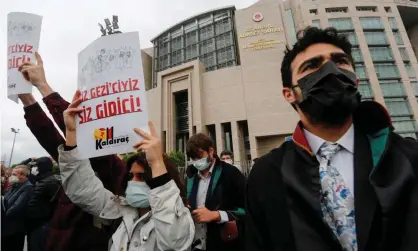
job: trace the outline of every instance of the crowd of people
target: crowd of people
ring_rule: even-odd
[[[145,250],[268,251],[273,250],[308,251],[340,250],[345,251],[418,250],[418,144],[415,140],[405,139],[395,133],[389,115],[383,106],[373,101],[361,101],[350,42],[334,28],[321,29],[309,27],[299,33],[297,43],[285,52],[281,69],[284,97],[299,115],[300,120],[291,138],[264,156],[257,158],[247,179],[234,164],[232,152],[216,153],[213,141],[204,133],[195,134],[188,140],[186,148],[189,160],[185,178],[181,176],[175,164],[164,152],[159,133],[150,121],[148,133],[132,125],[132,129],[143,139],[132,146],[138,153],[123,162],[116,154],[87,159],[79,159],[76,135],[76,115],[82,111],[80,90],[76,92],[71,103],[64,100],[47,82],[41,57],[36,53],[37,63],[24,63],[18,71],[41,92],[45,104],[64,137],[60,133],[31,94],[20,94],[27,125],[40,144],[52,156],[32,160],[35,164],[23,163],[13,168],[11,175],[2,167],[2,250],[22,251],[24,239],[27,234],[29,250],[65,251],[70,250]],[[53,176],[51,158],[59,163],[60,177]]]

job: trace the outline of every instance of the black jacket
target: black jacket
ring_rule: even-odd
[[[358,251],[381,251],[385,250],[410,251],[418,250],[418,143],[401,137],[393,132],[389,116],[382,106],[374,102],[363,102],[354,115],[355,137],[354,150],[354,181],[355,211],[358,247]],[[258,160],[253,168],[248,180],[247,189],[247,220],[246,243],[247,250],[256,251],[266,250],[277,251],[291,250],[306,251],[326,251],[342,250],[340,245],[327,225],[323,222],[320,206],[320,191],[321,187],[318,169],[319,163],[310,149],[300,124],[293,135],[293,140],[286,142],[279,148],[272,151]]]
[[[225,224],[211,223],[207,224],[207,251],[240,251],[244,249],[244,235],[245,231],[244,226],[245,210],[244,212],[245,198],[245,178],[241,172],[235,167],[217,159],[212,173],[206,200],[205,205],[210,211],[219,210],[226,211],[228,215],[229,221],[237,219],[239,231],[239,236],[233,243],[226,243],[222,241],[220,233],[221,227]],[[200,177],[196,174],[197,170],[192,166],[190,166],[191,172],[187,181],[187,197],[192,210],[196,209],[196,198]]]
[[[19,185],[13,185],[4,196],[4,211],[2,215],[2,236],[25,233],[27,229],[25,223],[25,211],[29,200],[32,194],[33,190],[32,184],[28,180],[24,183]]]
[[[37,181],[35,186],[33,194],[30,199],[26,211],[26,215],[28,222],[28,226],[30,229],[35,228],[45,223],[50,221],[52,215],[56,205],[56,199],[53,198],[59,198],[56,195],[59,188],[61,184],[57,177],[52,174],[52,171],[44,174],[36,176]]]

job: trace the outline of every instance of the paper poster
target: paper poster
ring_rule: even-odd
[[[78,57],[78,87],[82,94],[83,101],[80,106],[84,110],[77,118],[77,143],[79,151],[83,158],[88,158],[112,154],[133,152],[132,146],[141,139],[133,130],[133,128],[140,128],[148,132],[148,113],[145,88],[139,36],[137,32],[114,34],[98,38],[80,53]]]
[[[25,80],[21,73],[18,71],[18,67],[25,62],[36,62],[35,56],[34,52],[38,52],[42,21],[42,17],[34,14],[18,12],[13,12],[8,14],[8,31],[7,62],[8,68],[7,93],[10,100],[17,101],[17,94],[28,93],[32,93],[32,86],[29,82]]]

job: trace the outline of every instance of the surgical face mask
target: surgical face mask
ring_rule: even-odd
[[[361,96],[358,91],[356,84],[357,79],[355,73],[342,69],[338,68],[334,62],[329,61],[316,71],[307,75],[298,81],[298,86],[301,88],[303,97],[301,102],[299,102],[299,107],[307,116],[310,121],[314,124],[318,123],[330,126],[339,126],[343,125],[358,106],[360,104]]]
[[[198,171],[202,171],[207,169],[210,165],[210,162],[208,161],[208,157],[203,157],[205,158],[202,158],[194,162],[194,164],[193,164]]]
[[[126,191],[126,200],[129,205],[135,208],[147,208],[149,207],[149,203],[148,194],[150,190],[150,187],[144,182],[133,181],[129,181],[128,184]]]
[[[37,167],[33,167],[31,170],[31,174],[35,176],[36,176],[40,173],[39,172]]]
[[[229,164],[232,165],[233,165],[233,163],[232,159],[225,159],[224,162]]]
[[[19,183],[19,178],[17,176],[13,175],[11,177],[10,175],[9,181],[10,183],[15,184]]]

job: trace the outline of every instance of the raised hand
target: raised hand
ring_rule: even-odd
[[[138,150],[141,150],[145,152],[147,160],[152,169],[152,176],[155,177],[159,176],[167,172],[163,160],[163,149],[161,140],[157,133],[155,127],[151,121],[148,123],[150,131],[150,134],[138,128],[134,128],[134,131],[144,139],[137,143],[132,146]]]
[[[28,62],[23,63],[18,69],[22,74],[26,80],[32,83],[35,87],[39,87],[41,85],[47,84],[43,65],[43,61],[39,53],[35,51],[36,62],[37,60],[36,64],[35,64]]]
[[[78,108],[78,107],[82,101],[81,93],[78,89],[74,95],[72,102],[64,112],[63,114],[65,126],[66,126],[66,131],[69,132],[75,132],[76,130],[76,120],[75,115],[83,111],[83,108]]]

